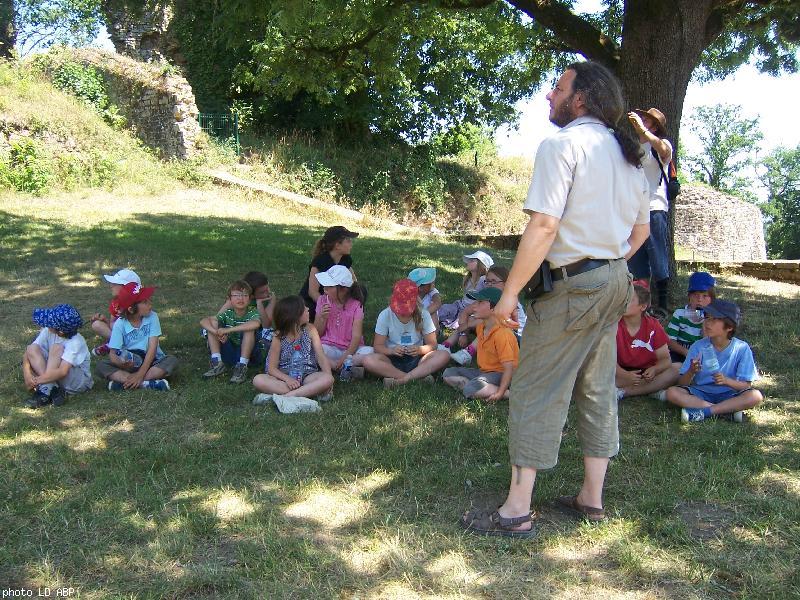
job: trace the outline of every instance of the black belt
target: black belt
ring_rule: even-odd
[[[553,281],[563,280],[565,270],[567,277],[572,277],[609,264],[609,259],[589,259],[587,258],[564,266],[551,269],[551,277]]]

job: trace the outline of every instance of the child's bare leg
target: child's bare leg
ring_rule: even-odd
[[[207,339],[209,349],[211,354],[221,354],[221,344],[218,338],[214,334],[209,333]]]
[[[681,387],[674,386],[667,389],[666,396],[668,402],[684,408],[706,408],[714,405],[713,404],[693,395]]]
[[[57,369],[60,365],[64,350],[64,344],[54,344],[49,348],[47,363],[46,368],[49,370],[53,370]]]
[[[645,395],[654,393],[668,388],[676,383],[679,376],[678,372],[679,366],[673,363],[670,368],[657,375],[654,379],[649,382],[644,382],[637,386],[624,387],[625,396]]]
[[[25,353],[25,359],[23,362],[23,369],[27,363],[32,375],[40,375],[44,373],[47,365],[42,348],[36,344],[32,344],[27,347]]]
[[[460,391],[463,390],[464,386],[470,381],[466,377],[458,376],[447,376],[443,377],[443,381],[448,385]]]
[[[285,395],[290,391],[288,385],[283,381],[268,374],[264,374],[263,373],[255,376],[253,380],[253,384],[257,391],[264,393],[268,393]]]
[[[745,391],[738,395],[723,401],[711,407],[711,414],[727,414],[752,408],[763,401],[763,395],[759,390],[753,389]]]
[[[151,366],[146,373],[144,380],[155,380],[162,379],[166,376],[166,371],[157,366]]]
[[[97,320],[91,323],[91,329],[100,337],[105,341],[109,341],[111,333],[111,329],[107,323],[101,320]]]
[[[255,331],[248,331],[242,333],[241,347],[240,356],[248,360],[248,362],[250,358],[255,345]]]
[[[417,367],[399,379],[404,382],[420,379],[428,375],[445,367],[449,362],[451,357],[449,352],[441,350],[436,350],[423,356],[420,361]]]
[[[365,370],[380,377],[388,377],[398,379],[405,377],[405,373],[395,367],[387,356],[381,354],[373,353],[374,354],[365,355],[362,360],[362,364]]]
[[[484,381],[482,386],[478,389],[473,392],[470,397],[478,399],[485,399],[487,398],[498,390],[498,386]]]
[[[119,370],[115,371],[108,376],[109,380],[124,384],[132,374],[128,372],[123,370]]]
[[[289,391],[285,395],[289,396],[310,397],[321,394],[331,389],[334,383],[334,378],[330,374],[319,371],[306,376],[301,386],[294,390]]]

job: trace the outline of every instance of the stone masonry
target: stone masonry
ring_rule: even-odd
[[[685,185],[675,204],[675,225],[674,240],[676,248],[680,248],[691,257],[722,262],[762,261],[766,259],[766,252],[761,211],[757,206],[706,186],[698,185]]]
[[[52,55],[54,66],[60,61],[69,60],[95,67],[103,76],[110,101],[117,106],[126,119],[128,125],[147,146],[158,151],[162,158],[175,158],[184,159],[193,157],[202,147],[204,138],[197,119],[198,111],[191,86],[174,68],[165,63],[144,63],[122,55],[100,50],[84,48],[57,52]]]

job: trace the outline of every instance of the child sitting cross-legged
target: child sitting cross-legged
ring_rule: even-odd
[[[493,309],[503,294],[498,288],[487,287],[477,292],[468,292],[468,296],[475,301],[472,316],[479,321],[476,326],[477,363],[479,368],[454,367],[445,369],[443,376],[445,383],[463,391],[465,398],[480,398],[491,404],[507,395],[513,372],[518,365],[519,347],[516,337],[512,330],[498,323],[493,314]]]
[[[130,269],[122,269],[112,274],[107,274],[103,276],[105,280],[110,286],[112,298],[109,305],[109,316],[107,317],[101,313],[95,313],[90,320],[92,330],[103,339],[102,343],[91,350],[92,355],[99,357],[106,356],[109,352],[108,343],[113,325],[116,320],[120,316],[120,312],[116,302],[116,297],[124,285],[128,283],[134,283],[141,284],[140,278],[136,272]]]
[[[289,397],[309,399],[314,396],[319,396],[317,400],[324,401],[332,399],[332,388],[334,381],[328,360],[323,350],[319,335],[314,326],[309,324],[309,310],[302,297],[293,295],[281,299],[276,303],[273,315],[274,337],[268,354],[267,365],[267,373],[257,375],[252,382],[254,386],[260,393],[253,399],[253,404],[259,405],[274,401],[275,397]]]
[[[260,361],[260,354],[255,350],[261,327],[261,317],[255,305],[251,304],[252,288],[246,281],[240,280],[232,283],[228,289],[228,299],[229,307],[221,312],[215,317],[211,316],[205,317],[199,322],[208,334],[207,342],[211,356],[211,366],[202,376],[208,378],[215,377],[225,372],[227,364],[234,366],[230,383],[241,384],[247,379],[247,371],[250,360]]]
[[[703,332],[705,336],[690,347],[686,360],[681,367],[678,385],[669,388],[666,393],[666,400],[683,408],[681,414],[683,422],[695,422],[722,415],[729,416],[733,422],[743,422],[744,411],[757,405],[764,399],[762,393],[751,385],[759,377],[749,344],[734,336],[740,321],[740,311],[736,303],[720,300],[714,300],[704,308]]]
[[[679,308],[675,310],[666,328],[666,332],[669,339],[668,344],[672,361],[681,364],[685,361],[690,346],[703,337],[703,309],[715,299],[715,280],[708,272],[694,272],[689,276],[687,295],[687,303],[684,308]]]
[[[103,360],[95,367],[99,376],[109,380],[108,390],[115,391],[143,388],[151,390],[165,391],[170,389],[166,377],[170,376],[177,367],[178,361],[176,357],[164,354],[159,344],[159,338],[162,334],[160,321],[156,312],[152,310],[151,298],[155,287],[144,287],[135,283],[127,283],[120,291],[116,298],[121,314],[112,327],[110,339],[108,343],[110,351],[107,359]]]
[[[401,279],[395,283],[388,307],[379,314],[375,327],[375,335],[373,345],[374,353],[363,356],[362,365],[366,371],[384,378],[384,386],[388,388],[407,383],[413,380],[424,378],[429,383],[433,382],[432,374],[445,366],[450,358],[449,351],[437,350],[436,330],[429,312],[423,309],[419,301],[417,285],[409,279]]]
[[[653,394],[661,401],[665,401],[664,390],[677,381],[678,375],[678,366],[673,364],[670,358],[667,336],[659,321],[645,312],[650,304],[650,293],[646,281],[636,280],[633,287],[634,291],[623,316],[618,323],[616,340],[617,360],[615,383],[617,390],[617,398]]]
[[[34,393],[24,404],[30,408],[36,408],[51,403],[57,406],[64,404],[67,394],[74,394],[90,390],[93,385],[90,369],[90,353],[85,340],[78,330],[83,324],[80,314],[74,307],[68,304],[61,304],[51,308],[40,308],[33,311],[33,321],[42,328],[35,340],[27,347],[23,359],[23,375],[26,387]]]

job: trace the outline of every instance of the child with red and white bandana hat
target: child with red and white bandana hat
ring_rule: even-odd
[[[118,271],[112,274],[107,274],[103,276],[106,282],[110,284],[112,299],[108,307],[109,317],[107,317],[101,313],[95,313],[90,320],[92,330],[104,340],[103,343],[93,348],[91,354],[98,357],[107,355],[109,353],[108,342],[114,322],[120,317],[120,310],[116,300],[116,296],[121,290],[123,286],[129,283],[135,283],[141,285],[141,280],[139,276],[135,271],[126,268]]]

